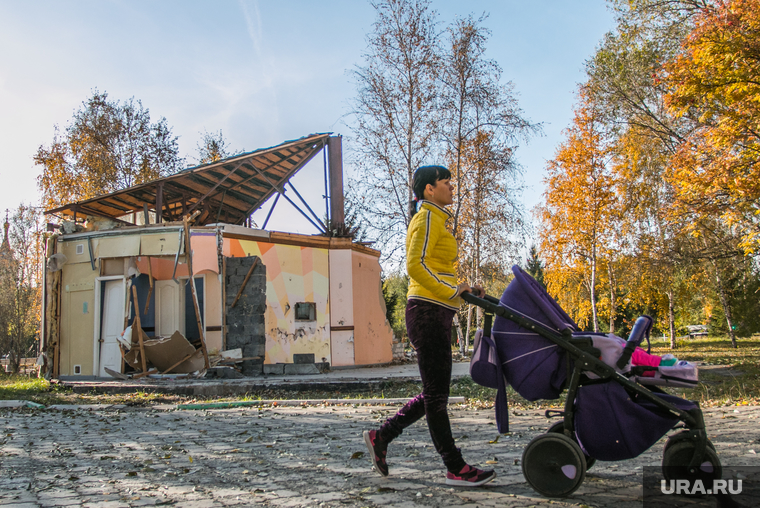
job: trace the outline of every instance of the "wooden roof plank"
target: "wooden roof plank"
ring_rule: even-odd
[[[157,185],[163,184],[165,201],[163,211],[167,213],[171,210],[175,212],[185,206],[199,206],[200,202],[205,200],[208,206],[218,211],[207,213],[207,217],[218,215],[220,209],[242,221],[265,202],[273,193],[277,191],[320,150],[327,144],[329,133],[312,135],[285,142],[279,145],[234,156],[221,161],[191,168],[172,175],[76,203],[72,203],[44,212],[72,214],[76,209],[97,211],[99,214],[113,218],[141,209],[144,204],[155,205]],[[175,204],[169,205],[170,195],[179,196],[179,201],[172,199]]]

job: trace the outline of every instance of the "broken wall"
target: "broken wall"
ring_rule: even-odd
[[[151,302],[146,314],[144,308],[148,292],[147,274],[151,271],[154,281],[186,278],[188,274],[179,227],[135,229],[103,234],[80,234],[59,238],[57,250],[68,258],[61,271],[58,375],[94,376],[99,357],[99,347],[96,341],[100,334],[100,323],[95,323],[103,303],[103,295],[95,302],[97,277],[124,275],[126,270],[125,260],[137,260],[137,267],[144,275],[136,283],[143,322],[149,332],[154,323],[155,291],[151,294]],[[206,334],[206,343],[209,350],[222,350],[222,285],[220,281],[216,230],[191,231],[191,244],[196,275],[202,277],[200,300]],[[197,329],[192,301],[184,297],[185,306],[190,305],[190,311],[185,308],[184,314],[193,321],[191,328]],[[179,257],[175,272],[175,259],[178,253]]]
[[[226,349],[242,349],[243,358],[250,358],[242,362],[242,373],[247,376],[261,374],[265,355],[266,341],[265,331],[266,287],[267,271],[257,255],[252,257],[225,258],[225,292],[226,296],[225,309],[227,330],[226,339]],[[250,277],[246,279],[250,271]]]
[[[264,363],[294,363],[294,355],[299,354],[313,355],[316,362],[331,362],[328,295],[329,287],[328,248],[306,247],[224,237],[224,255],[230,257],[259,256],[266,269],[265,354]],[[314,303],[313,319],[296,319],[295,308],[297,303]]]

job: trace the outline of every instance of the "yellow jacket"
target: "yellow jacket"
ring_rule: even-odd
[[[412,219],[408,229],[406,240],[406,266],[410,281],[407,298],[425,300],[456,310],[460,308],[460,299],[457,295],[457,279],[454,266],[457,256],[457,244],[455,238],[446,228],[445,223],[451,216],[448,211],[429,201],[422,201],[419,210]]]

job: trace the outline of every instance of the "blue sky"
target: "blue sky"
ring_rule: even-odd
[[[360,64],[375,15],[373,7],[363,0],[197,1],[89,0],[43,1],[0,0],[0,207],[14,209],[20,202],[37,203],[36,179],[40,171],[31,160],[39,145],[51,143],[56,125],[63,129],[73,114],[94,89],[107,92],[112,99],[140,99],[155,121],[164,116],[179,139],[180,149],[189,166],[194,164],[201,132],[222,130],[233,150],[252,150],[317,132],[333,132],[345,135],[344,152],[351,150],[350,101],[356,92],[349,71]],[[584,80],[583,67],[605,33],[613,28],[613,17],[604,0],[564,1],[560,0],[432,1],[443,27],[460,15],[491,13],[485,24],[492,32],[486,55],[501,64],[504,80],[513,83],[526,118],[544,124],[544,134],[518,150],[528,188],[522,198],[528,210],[540,202],[545,161],[552,158],[563,131],[570,121],[577,84]],[[293,182],[316,210],[323,210],[321,161],[306,167]],[[314,233],[313,229],[281,203],[269,229]]]

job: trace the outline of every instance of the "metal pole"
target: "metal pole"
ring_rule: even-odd
[[[308,210],[319,224],[322,221],[310,207],[308,204],[293,185],[291,181],[288,181],[288,184],[290,187],[292,189],[303,204]]]
[[[265,230],[269,220],[276,205],[279,199],[280,195],[280,193],[279,192],[276,196],[274,201],[263,224],[261,230]]]

